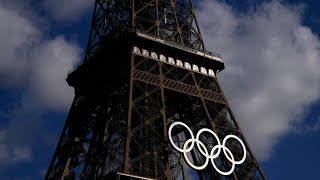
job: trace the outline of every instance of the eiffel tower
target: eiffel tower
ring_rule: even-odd
[[[249,146],[222,91],[217,79],[217,74],[225,68],[222,58],[219,54],[213,53],[206,50],[196,17],[193,0],[95,0],[92,23],[85,57],[81,64],[68,74],[67,83],[75,89],[75,96],[63,130],[47,172],[45,179],[172,179],[267,179]]]

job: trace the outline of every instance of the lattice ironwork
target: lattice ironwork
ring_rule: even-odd
[[[199,89],[199,90],[194,86],[186,84],[181,82],[168,79],[164,78],[163,81],[164,87],[168,89],[191,95],[197,96],[199,93],[199,91],[204,98],[218,103],[226,104],[226,101],[223,95],[223,94],[218,93],[208,90],[200,88]],[[160,79],[160,77],[149,73],[137,70],[134,70],[134,78],[141,81],[152,84],[159,85]]]
[[[161,179],[187,179],[192,176],[201,179],[267,179],[244,137],[242,132],[226,99],[215,75],[224,68],[223,62],[207,56],[195,16],[192,0],[96,0],[94,10],[91,30],[84,62],[68,75],[68,83],[75,88],[75,97],[55,152],[47,173],[45,179],[115,179],[121,175],[140,178]],[[246,148],[245,153],[237,141],[229,140],[226,144],[237,161],[246,153],[246,160],[235,168],[232,174],[226,176],[219,174],[210,164],[202,170],[193,170],[186,163],[182,154],[173,148],[169,141],[168,134],[168,127],[177,120],[188,125],[194,133],[205,127],[216,133],[221,141],[228,135],[232,134],[238,137],[243,141]],[[172,139],[180,149],[190,136],[187,130],[181,127],[176,127],[172,132]],[[189,61],[211,69],[215,74],[209,74],[187,66],[174,63],[178,58],[185,62]],[[215,161],[218,168],[223,171],[230,170],[231,164],[223,153]],[[204,164],[205,158],[196,148],[189,153],[189,158],[197,165]],[[210,149],[217,144],[213,137],[204,134],[200,139],[206,148]],[[173,63],[159,58],[160,54],[151,58],[148,50],[163,54],[167,53],[166,57],[172,57]],[[145,47],[145,54],[133,52],[135,46]]]
[[[96,0],[94,10],[91,29],[87,48],[85,60],[91,60],[100,43],[101,38],[105,36],[118,36],[128,31],[137,31],[159,38],[163,39],[170,43],[194,49],[205,50],[204,45],[197,21],[196,19],[192,1],[188,0],[111,0]]]

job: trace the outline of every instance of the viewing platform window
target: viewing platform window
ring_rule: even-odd
[[[201,66],[200,71],[201,73],[206,74],[207,74],[207,72],[206,68],[202,67]]]
[[[185,68],[190,69],[191,69],[191,65],[187,62],[185,62],[184,65]]]
[[[182,61],[177,59],[176,61],[176,65],[179,66],[183,67],[183,65]]]
[[[199,69],[197,65],[193,64],[192,66],[192,70],[200,72],[199,71]]]
[[[149,56],[149,52],[147,50],[143,49],[142,50],[142,55],[147,56]]]
[[[151,52],[151,57],[155,59],[158,59],[158,55],[154,52]]]
[[[160,61],[162,61],[166,62],[166,57],[164,55],[160,54],[160,59],[159,57]]]
[[[215,73],[217,70],[210,69],[205,67],[206,65],[206,64],[202,62],[201,65],[203,66],[198,66],[194,60],[190,65],[190,63],[183,60],[176,59],[174,58],[178,58],[178,57],[166,56],[163,54],[157,54],[156,52],[152,51],[150,51],[150,53],[145,49],[141,48],[141,51],[138,47],[134,46],[133,47],[133,53],[134,53],[141,56],[145,56],[155,60],[161,61],[166,63],[180,67],[197,72],[208,76],[215,77],[216,77],[216,73]]]
[[[141,55],[141,52],[139,48],[134,46],[133,48],[133,52],[137,54]]]
[[[213,70],[211,69],[209,69],[208,72],[209,75],[215,77],[215,74]]]
[[[168,63],[173,64],[175,64],[175,62],[173,58],[172,57],[168,57]]]

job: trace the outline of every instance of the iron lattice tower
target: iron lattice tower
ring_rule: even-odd
[[[45,179],[90,179],[135,178],[167,179],[192,179],[190,173],[200,179],[266,179],[261,168],[244,137],[219,84],[216,77],[217,73],[224,69],[224,64],[220,55],[206,51],[195,15],[192,0],[96,0],[94,10],[90,34],[84,61],[68,75],[67,83],[75,89],[75,97]],[[220,175],[210,164],[203,170],[191,170],[180,153],[173,148],[168,139],[168,126],[176,121],[185,122],[195,133],[204,127],[212,130],[222,139],[232,133],[244,141],[246,152],[237,141],[228,140],[227,146],[237,161],[246,153],[246,158],[243,164],[237,165],[233,173],[227,176]],[[177,145],[181,146],[190,135],[183,127],[172,130],[172,136]],[[219,169],[226,171],[232,166],[222,153],[215,161]],[[199,165],[204,163],[205,159],[195,148],[189,154],[194,164]],[[210,135],[202,135],[201,140],[209,150],[216,143]]]

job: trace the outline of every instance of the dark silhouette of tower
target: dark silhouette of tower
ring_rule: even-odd
[[[217,80],[217,73],[224,69],[224,64],[220,55],[206,51],[194,12],[194,8],[191,0],[96,0],[94,8],[91,30],[84,60],[81,65],[68,74],[67,83],[75,89],[75,97],[45,179],[191,179],[246,179],[266,179],[261,168],[244,137]],[[196,138],[201,142],[197,149],[197,141],[186,141],[195,138],[197,133],[205,128],[209,129],[217,135],[218,139],[210,132],[205,132]],[[180,122],[190,127],[193,135],[182,125],[171,126],[176,122]],[[186,155],[176,149],[190,149],[194,142],[193,148]],[[191,163],[198,167],[209,162],[203,169],[192,169]],[[233,168],[235,169],[225,176],[217,170],[226,172]],[[241,139],[231,138],[227,139],[227,135],[233,135]],[[244,162],[236,164],[232,161],[239,161],[244,157]],[[205,149],[210,157],[204,157]],[[216,146],[220,143],[225,147]]]

